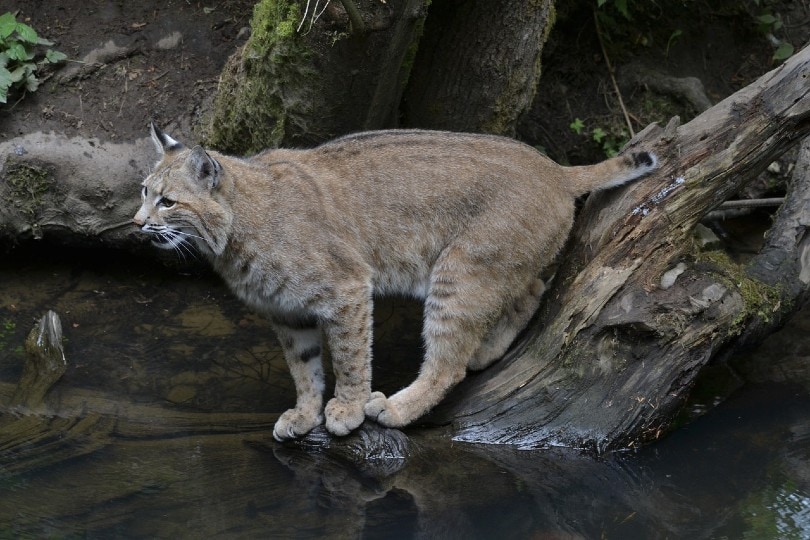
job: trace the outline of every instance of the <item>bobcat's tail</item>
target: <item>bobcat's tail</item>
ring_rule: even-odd
[[[607,189],[621,185],[639,178],[657,168],[658,160],[655,154],[645,151],[639,151],[609,159],[600,163],[588,166],[566,167],[568,175],[567,183],[574,195],[578,196],[593,191]]]

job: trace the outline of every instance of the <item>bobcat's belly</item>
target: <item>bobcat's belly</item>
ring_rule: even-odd
[[[290,287],[290,280],[284,277],[260,271],[254,268],[249,271],[216,265],[217,270],[229,286],[235,295],[250,308],[274,321],[296,327],[314,325],[317,317],[314,311],[316,307],[311,300],[311,291],[303,292]]]
[[[430,285],[429,271],[415,273],[393,272],[379,272],[374,275],[373,280],[374,292],[382,296],[391,295],[406,295],[423,301],[427,296]]]

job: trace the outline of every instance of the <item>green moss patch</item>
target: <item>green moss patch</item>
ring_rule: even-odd
[[[43,206],[45,196],[51,189],[54,183],[51,172],[44,167],[29,163],[8,163],[2,180],[5,185],[4,199],[7,203],[25,216],[29,221],[33,220]]]
[[[230,59],[224,70],[216,97],[207,144],[228,153],[244,155],[257,152],[268,147],[278,147],[283,139],[288,125],[299,125],[304,121],[311,99],[305,94],[307,86],[303,81],[315,73],[309,62],[312,55],[296,30],[302,16],[299,3],[283,0],[263,0],[255,6],[252,21],[252,35],[244,47]]]
[[[739,335],[744,328],[744,324],[749,318],[756,317],[768,322],[776,311],[782,311],[789,306],[782,306],[783,296],[780,287],[767,284],[753,278],[746,273],[743,266],[735,262],[723,251],[700,252],[696,257],[698,261],[707,263],[719,269],[717,276],[727,287],[738,291],[744,301],[744,308],[731,324],[730,335]]]

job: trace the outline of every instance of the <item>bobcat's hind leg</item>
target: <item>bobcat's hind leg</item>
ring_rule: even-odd
[[[387,427],[402,427],[417,419],[438,404],[448,391],[465,377],[468,364],[475,352],[479,348],[488,328],[488,324],[502,309],[502,291],[487,269],[478,264],[461,248],[452,248],[437,263],[432,273],[430,287],[425,303],[423,338],[425,346],[425,357],[418,376],[413,383],[389,397],[379,392],[374,392],[365,407],[366,416]]]
[[[321,332],[317,326],[305,328],[293,328],[275,323],[274,327],[281,343],[288,366],[294,382],[297,396],[295,408],[288,410],[281,415],[274,426],[273,435],[276,440],[281,441],[302,436],[324,422],[322,411],[323,406],[324,376],[322,362]]]
[[[495,325],[491,328],[468,364],[468,368],[472,370],[482,370],[504,355],[515,338],[525,327],[539,306],[542,295],[545,291],[545,285],[541,278],[536,278],[529,286],[525,294],[508,307]]]

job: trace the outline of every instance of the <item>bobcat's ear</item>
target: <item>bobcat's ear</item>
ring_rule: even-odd
[[[154,122],[150,122],[150,130],[151,138],[161,159],[166,153],[179,150],[183,148],[183,144],[169,136],[169,135],[163,132],[156,126]]]
[[[193,178],[199,185],[204,186],[209,190],[215,189],[219,184],[220,176],[222,168],[219,162],[213,158],[200,146],[195,146],[192,150],[187,159],[186,164]]]

